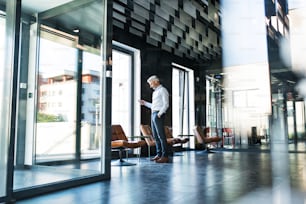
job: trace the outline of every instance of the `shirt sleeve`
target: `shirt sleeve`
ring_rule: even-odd
[[[145,101],[144,106],[151,109],[152,105],[152,103]]]
[[[169,94],[166,88],[163,88],[160,93],[161,95],[162,105],[161,109],[160,109],[158,114],[161,115],[165,113],[166,113],[167,110],[169,106]]]

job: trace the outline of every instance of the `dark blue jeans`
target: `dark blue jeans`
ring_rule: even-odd
[[[159,157],[168,157],[167,144],[167,143],[164,126],[165,114],[163,114],[159,119],[158,114],[158,112],[153,112],[151,117],[151,121],[152,133],[154,138],[156,142],[156,152]]]

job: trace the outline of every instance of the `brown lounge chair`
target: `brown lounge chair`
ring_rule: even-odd
[[[207,144],[214,142],[218,142],[222,140],[222,138],[217,136],[211,137],[206,134],[205,133],[203,129],[199,126],[195,126],[193,130],[196,137],[198,143],[201,144],[204,150],[200,153],[214,153],[209,149]]]
[[[152,131],[150,126],[149,125],[145,125],[141,124],[140,127],[141,132],[144,137],[145,140],[148,146],[148,154],[150,158],[150,147],[152,147],[156,145],[155,140],[153,137]],[[189,140],[189,138],[181,138],[173,137],[172,132],[169,126],[165,126],[165,132],[167,139],[167,144],[172,147],[176,144],[183,144],[188,142]]]
[[[118,151],[119,153],[119,158],[118,162],[113,162],[112,165],[121,166],[126,166],[137,165],[135,164],[124,161],[122,157],[123,151],[128,151],[129,149],[140,148],[146,145],[146,142],[143,140],[133,141],[129,141],[121,125],[112,125],[112,138],[111,145],[112,151]]]

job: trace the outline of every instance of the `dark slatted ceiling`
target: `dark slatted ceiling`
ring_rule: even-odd
[[[182,57],[186,57],[192,59],[208,61],[222,57],[221,56],[220,28],[219,21],[219,6],[218,2],[210,3],[212,1],[198,0],[169,0],[165,1],[149,0],[114,0],[113,9],[114,26],[144,39],[147,43]]]

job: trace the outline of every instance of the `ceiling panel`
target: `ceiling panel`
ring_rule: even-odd
[[[216,40],[221,34],[218,23],[214,16],[220,13],[218,4],[211,6],[211,1],[193,0],[184,1],[179,0],[113,0],[113,26],[137,36],[150,44],[177,55],[183,56],[197,60],[198,59],[210,61],[221,57],[221,47],[220,40]],[[102,29],[101,12],[102,14],[101,5],[102,1],[98,0],[54,0],[50,1],[40,0],[22,0],[23,11],[27,11],[31,16],[38,12],[40,17],[53,23],[59,27],[61,26],[68,30],[72,30],[77,27],[86,32],[98,36]],[[203,54],[207,52],[213,54],[208,58]],[[83,6],[73,7],[73,5],[84,4]],[[207,28],[209,28],[208,37],[207,34]],[[92,24],[101,26],[91,26]],[[211,23],[207,19],[212,21]]]
[[[209,5],[210,1],[194,0],[185,1],[177,0],[158,1],[154,0],[129,0],[124,5],[121,0],[114,0],[114,10],[121,13],[122,23],[124,23],[126,31],[141,36],[139,32],[143,32],[142,36],[146,42],[167,51],[179,56],[183,56],[191,59],[209,61],[221,58],[221,46],[220,41],[215,40],[217,35],[220,38],[221,33],[218,24],[219,22],[213,17],[220,14],[218,4],[214,5]],[[118,5],[125,7],[124,14],[122,8],[116,9]],[[118,13],[114,12],[114,18],[120,20],[118,17]],[[129,29],[130,26],[134,28],[138,31],[133,30]],[[114,26],[118,27],[117,21]],[[121,23],[119,28],[123,29]],[[209,18],[213,22],[208,22]],[[205,53],[210,53],[210,55],[205,55]],[[211,12],[207,10],[211,8]],[[125,20],[122,16],[126,16]],[[131,22],[127,21],[129,18]]]

